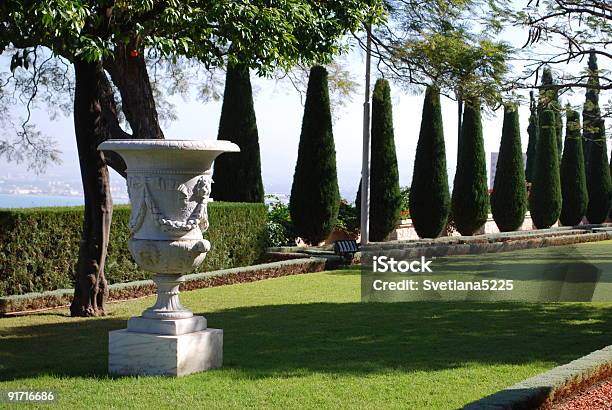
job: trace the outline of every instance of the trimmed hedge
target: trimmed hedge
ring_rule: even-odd
[[[487,182],[487,173],[481,117],[481,107],[480,100],[476,99],[472,101],[466,101],[463,116],[456,169],[451,200],[452,219],[457,230],[464,236],[472,235],[482,227],[487,221],[489,206],[489,198]]]
[[[505,106],[503,126],[493,192],[490,199],[493,217],[500,231],[504,232],[517,230],[522,226],[527,208],[527,196],[522,155],[518,108],[515,104]]]
[[[306,95],[302,125],[298,150],[298,155],[293,180],[289,205],[290,215],[297,235],[303,239],[306,243],[316,245],[327,238],[332,231],[336,223],[339,211],[340,201],[336,164],[336,154],[334,142],[328,85],[328,74],[326,69],[320,65],[311,68]]]
[[[549,228],[556,223],[560,216],[562,201],[560,175],[559,156],[557,151],[555,119],[555,113],[550,110],[544,110],[539,117],[539,123],[538,144],[536,152],[537,161],[529,199],[530,212],[534,225],[539,229]]]
[[[225,154],[216,159],[213,174],[213,182],[211,196],[219,201],[264,203],[264,189],[262,181],[259,140],[251,86],[249,68],[243,65],[229,64],[227,68],[225,88],[218,134],[218,140],[226,140],[236,143],[240,148],[240,152]]]
[[[81,207],[52,207],[47,208],[13,209],[0,210],[0,296],[46,291],[72,287],[82,225],[83,211]],[[209,206],[210,229],[203,235],[210,240],[212,247],[199,271],[207,271],[251,265],[264,254],[266,243],[266,225],[267,215],[265,205],[259,204],[211,202]],[[150,278],[151,274],[138,268],[127,249],[129,234],[128,225],[130,213],[129,206],[115,206],[105,272],[109,284]]]
[[[427,86],[422,114],[422,118],[416,152],[413,175],[409,196],[409,209],[415,231],[422,238],[435,238],[439,236],[447,224],[450,210],[450,198],[447,173],[444,134],[439,90]]]
[[[251,266],[185,275],[185,281],[181,283],[180,290],[184,291],[238,283],[243,283],[277,277],[322,271],[335,268],[341,259],[337,257],[312,257],[301,253],[298,259],[285,260]],[[73,289],[59,289],[40,293],[32,293],[4,297],[0,297],[0,316],[13,313],[22,313],[45,309],[67,306],[72,299]],[[113,284],[109,286],[109,294],[108,299],[112,301],[131,299],[155,294],[156,286],[152,280],[142,280],[125,283]]]

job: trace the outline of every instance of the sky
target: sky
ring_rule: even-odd
[[[254,97],[261,153],[262,173],[266,194],[289,194],[296,161],[303,111],[303,105],[299,94],[289,86],[280,84],[273,80],[257,78],[252,72],[252,81],[256,93]],[[338,177],[341,196],[349,200],[354,200],[361,172],[362,128],[365,65],[363,52],[354,49],[347,57],[349,69],[359,85],[358,91],[345,106],[336,109],[333,129],[335,142]],[[423,95],[409,95],[392,83],[393,114],[396,148],[401,186],[409,186],[411,182],[415,152],[420,128]],[[176,106],[177,120],[162,127],[167,139],[216,139],[221,107],[221,101],[203,103],[193,98],[186,100],[179,96],[173,96],[169,98]],[[61,117],[51,122],[45,110],[34,110],[33,121],[38,127],[57,140],[59,148],[62,152],[62,165],[49,165],[44,175],[61,180],[78,181],[79,173],[72,117]],[[456,102],[443,98],[442,107],[446,147],[449,182],[452,186],[457,153]],[[503,113],[499,110],[494,115],[483,118],[484,143],[487,154],[487,167],[490,168],[490,153],[498,151],[501,134]],[[3,164],[0,177],[11,177],[31,174],[25,164],[6,163],[6,159],[1,159]],[[528,103],[520,107],[521,140],[525,152],[528,140],[527,129],[529,114]],[[562,103],[582,104],[584,100],[584,90],[579,90],[572,96],[563,98]],[[525,33],[515,32],[503,38],[512,43],[520,44],[524,42]],[[115,189],[121,189],[125,184],[124,179],[113,173],[111,182]],[[379,75],[374,70],[372,77],[372,84]]]

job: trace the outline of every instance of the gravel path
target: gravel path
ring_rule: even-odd
[[[555,410],[608,410],[612,409],[612,377],[606,380],[579,392],[576,394],[562,401],[562,402],[553,404],[552,409]]]

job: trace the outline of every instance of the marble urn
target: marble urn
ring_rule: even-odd
[[[212,245],[202,235],[209,226],[207,208],[212,182],[212,168],[215,158],[225,152],[238,152],[238,145],[224,141],[155,140],[109,140],[99,145],[98,150],[114,151],[124,159],[127,165],[127,185],[131,206],[129,250],[137,264],[143,269],[154,273],[153,279],[157,286],[157,302],[139,316],[130,318],[126,329],[109,332],[109,371],[114,374],[133,375],[162,375],[179,376],[218,367],[222,364],[223,330],[208,328],[205,317],[195,315],[181,304],[179,298],[179,286],[184,276],[202,263]]]

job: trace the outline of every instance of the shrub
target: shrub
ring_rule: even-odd
[[[596,54],[590,52],[588,64],[588,74],[589,72],[588,87],[585,96],[585,103],[583,109],[583,123],[584,153],[586,169],[588,170],[588,161],[590,157],[592,142],[598,139],[600,134],[599,126],[601,122],[601,110],[599,104],[599,74]]]
[[[383,241],[396,226],[399,220],[401,200],[397,162],[394,138],[391,97],[389,83],[385,80],[380,79],[375,83],[372,99],[371,146],[370,191],[370,211],[369,240],[374,241]],[[358,204],[356,210],[361,210]]]
[[[609,213],[612,202],[612,185],[608,160],[607,147],[603,121],[602,119],[597,126],[599,130],[597,138],[590,141],[590,151],[588,159],[587,172],[587,187],[589,200],[586,215],[589,223],[598,224],[604,222]]]
[[[72,287],[82,225],[83,211],[81,207],[41,208],[0,210],[0,296]],[[213,202],[209,204],[210,227],[204,236],[211,241],[212,247],[199,271],[212,270],[251,265],[265,252],[266,212],[263,204],[228,203]],[[127,248],[129,233],[128,227],[130,211],[128,206],[115,206],[105,272],[109,284],[149,278],[151,274],[139,269],[132,259]]]
[[[227,69],[225,88],[218,135],[218,140],[228,140],[237,144],[241,148],[239,153],[227,153],[219,157],[215,162],[213,179],[216,183],[212,186],[211,196],[218,201],[243,202],[264,202],[264,192],[261,174],[260,153],[258,134],[248,67],[230,64]]]
[[[493,217],[500,231],[504,232],[517,230],[523,223],[527,206],[525,178],[522,155],[520,130],[518,108],[514,105],[505,106],[503,127],[493,191],[491,195],[491,209]]]
[[[580,126],[580,117],[577,112],[568,108],[567,113],[565,145],[562,158],[560,174],[561,182],[562,204],[560,217],[560,221],[563,225],[572,226],[579,224],[586,212],[588,203],[588,196],[586,180],[582,136]]]
[[[417,145],[412,182],[409,193],[410,215],[415,229],[418,235],[423,238],[434,238],[439,236],[447,223],[450,206],[450,199],[448,183],[444,137],[439,92],[435,89],[428,87],[425,94],[419,138]]]
[[[270,201],[267,206],[268,218],[267,226],[268,232],[268,246],[274,247],[289,246],[295,246],[297,236],[291,219],[288,205],[284,204],[278,197],[268,196]]]
[[[316,66],[311,69],[306,96],[305,107],[297,159],[291,192],[289,208],[291,217],[298,235],[306,242],[312,244],[317,244],[322,241],[328,236],[335,225],[339,209],[340,199],[337,178],[335,149],[334,145],[328,88],[327,71],[322,66]]]
[[[533,90],[530,94],[531,101],[530,104],[530,111],[529,124],[527,130],[529,138],[526,156],[526,164],[525,173],[526,181],[530,183],[533,182],[534,171],[535,167],[538,133],[538,121],[536,105],[533,96]]]
[[[486,162],[482,129],[480,107],[480,101],[466,102],[463,116],[459,152],[452,196],[452,212],[455,226],[462,235],[471,235],[479,229],[486,221],[488,216],[489,200],[487,180]]]
[[[360,229],[360,215],[357,208],[347,201],[343,199],[340,203],[338,216],[335,228],[342,230],[350,234],[358,234]]]
[[[400,219],[409,218],[410,218],[410,199],[409,201],[411,191],[410,186],[405,186],[400,188],[401,203],[400,206]]]
[[[557,87],[547,87],[555,84],[550,67],[545,67],[542,72],[541,89],[538,104],[538,116],[545,110],[551,110],[555,117],[554,121],[557,147],[557,151],[560,158],[563,146],[562,130],[563,132],[563,123],[561,115],[561,106],[559,102],[559,92]]]
[[[559,157],[557,150],[555,122],[555,115],[553,111],[549,110],[545,110],[539,116],[539,130],[536,167],[529,199],[531,216],[534,224],[538,229],[550,228],[558,219],[561,211],[561,199]]]

